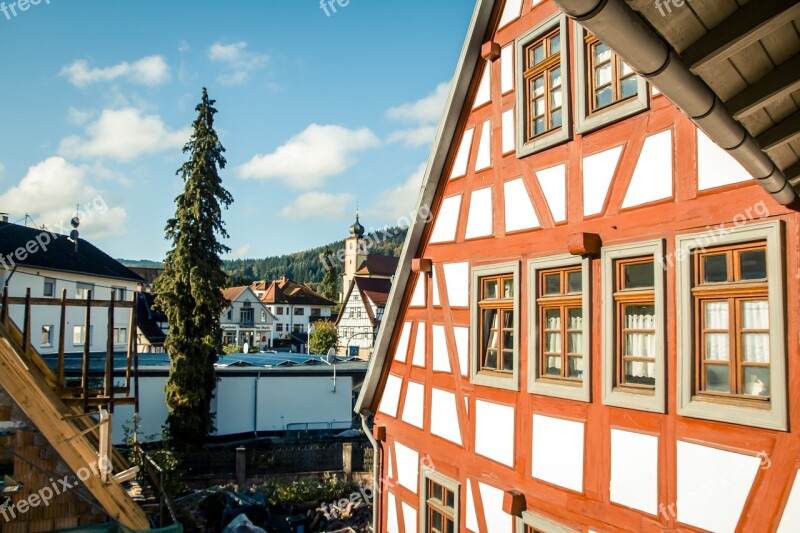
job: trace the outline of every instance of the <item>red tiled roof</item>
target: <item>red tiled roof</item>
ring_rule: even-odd
[[[391,288],[391,279],[354,277],[355,283],[361,293],[363,298],[368,299],[374,303],[377,307],[385,307]]]
[[[316,292],[306,285],[298,283],[284,276],[283,278],[270,282],[261,281],[253,283],[250,287],[255,291],[262,291],[265,293],[260,297],[261,303],[270,304],[282,303],[296,305],[312,305],[333,306],[334,303]]]
[[[356,275],[368,275],[391,276],[395,274],[399,262],[399,258],[391,256],[387,256],[379,254],[368,254],[356,272]]]
[[[242,292],[247,289],[247,286],[240,286],[227,288],[222,289],[222,294],[225,299],[232,302],[241,295]]]

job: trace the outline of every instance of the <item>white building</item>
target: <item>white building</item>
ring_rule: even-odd
[[[222,290],[223,295],[230,304],[221,314],[220,321],[223,332],[223,345],[234,344],[242,346],[246,343],[251,347],[256,347],[263,349],[272,347],[275,333],[275,318],[268,308],[260,300],[256,293],[248,286],[239,286]]]
[[[305,284],[298,283],[284,276],[280,279],[270,282],[261,281],[253,283],[251,287],[260,300],[275,317],[275,326],[276,338],[290,339],[293,334],[305,342],[310,326],[320,320],[331,320],[331,311],[334,303],[313,290]]]
[[[336,322],[339,341],[339,354],[352,355],[367,359],[369,358],[382,318],[391,287],[392,280],[384,278],[373,278],[357,276],[353,278],[345,298],[345,303]]]
[[[10,223],[3,219],[0,223],[0,278],[10,297],[24,297],[28,289],[32,298],[51,298],[56,302],[66,290],[66,299],[88,299],[90,292],[92,300],[110,300],[113,292],[116,301],[131,301],[144,280],[132,271],[85,240],[79,239],[78,246],[66,236]],[[66,307],[65,334],[65,353],[81,353],[88,338],[90,351],[106,351],[109,313],[106,308],[92,308],[88,330],[86,326],[86,308],[72,305]],[[42,354],[58,353],[58,345],[61,310],[60,305],[33,305],[31,311],[31,344]],[[113,319],[113,345],[115,351],[125,351],[128,343],[131,314],[131,309],[115,309]],[[23,305],[10,306],[10,317],[21,329],[24,321]]]

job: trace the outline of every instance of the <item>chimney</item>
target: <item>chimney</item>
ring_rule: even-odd
[[[0,213],[0,222],[5,222],[6,224],[9,220],[9,216],[8,213]]]

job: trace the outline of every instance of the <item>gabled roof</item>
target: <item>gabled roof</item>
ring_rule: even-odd
[[[356,276],[360,275],[393,276],[397,269],[400,258],[378,254],[368,254],[356,272]]]
[[[434,202],[441,177],[455,136],[463,126],[462,116],[481,55],[481,48],[492,18],[495,0],[478,0],[473,15],[437,134],[426,168],[417,202],[417,212],[408,231],[384,314],[384,319],[378,334],[367,374],[355,407],[356,412],[369,411],[378,391],[397,319],[400,313],[406,290],[411,290],[411,261],[419,248],[426,226],[426,218],[420,214],[419,206],[430,206],[435,208]]]
[[[264,281],[255,282],[250,287],[255,291],[263,291],[264,293],[260,298],[261,302],[267,305],[276,304],[305,305],[334,306],[335,304],[306,285],[298,283],[285,276],[277,280],[268,283]]]
[[[153,307],[156,295],[157,294],[138,292],[136,301],[137,309],[136,322],[139,330],[151,345],[161,345],[164,343],[166,336],[158,323],[161,322],[167,322],[166,314],[161,310]]]
[[[13,268],[12,263],[27,267],[31,267],[137,282],[144,282],[143,278],[84,239],[78,239],[78,249],[76,253],[74,243],[66,236],[39,229],[0,221],[0,255],[8,269]],[[15,252],[21,248],[25,251],[26,245],[35,246],[35,253],[26,253],[24,260],[19,260]]]
[[[385,308],[391,290],[392,284],[391,279],[380,278],[354,277],[349,286],[344,300],[345,304],[342,307],[335,323],[338,326],[348,302],[352,294],[353,290],[358,290],[366,312],[373,326],[376,327],[380,324],[380,321],[373,311],[372,306],[368,303],[373,303],[378,308]]]
[[[236,300],[245,290],[249,288],[248,286],[240,286],[227,288],[222,289],[222,295],[227,301],[232,302]]]

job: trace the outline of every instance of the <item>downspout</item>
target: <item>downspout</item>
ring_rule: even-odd
[[[362,411],[360,415],[363,430],[374,450],[373,459],[373,480],[372,498],[373,496],[372,528],[373,532],[377,532],[379,523],[380,501],[379,496],[381,492],[380,479],[380,469],[381,449],[379,444],[368,427],[367,418],[368,411]]]
[[[631,68],[657,88],[717,144],[724,149],[745,168],[768,193],[780,204],[789,205],[797,199],[797,195],[786,177],[743,126],[733,118],[713,91],[698,77],[693,74],[666,42],[653,31],[639,15],[622,0],[554,0],[555,4],[568,16],[578,22],[616,52]]]

